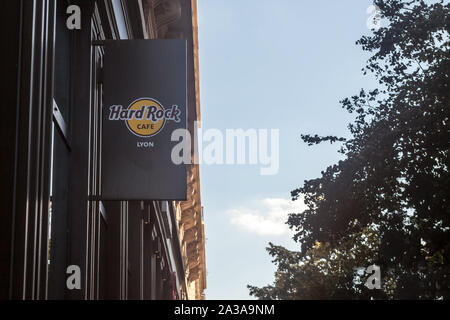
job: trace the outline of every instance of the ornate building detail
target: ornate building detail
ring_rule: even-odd
[[[182,6],[179,0],[149,0],[144,3],[144,13],[148,20],[149,28],[149,38],[167,38],[169,31],[170,25],[175,23],[180,20],[182,13]]]

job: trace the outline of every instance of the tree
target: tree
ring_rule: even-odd
[[[249,286],[250,294],[265,300],[279,299],[283,300],[298,299],[352,299],[357,292],[360,298],[364,297],[369,298],[373,293],[364,286],[364,270],[357,267],[368,266],[378,255],[378,234],[375,229],[367,228],[360,232],[352,234],[348,240],[333,248],[330,243],[315,243],[314,247],[309,249],[304,256],[299,252],[290,251],[280,246],[276,246],[270,243],[268,250],[278,267],[274,284],[261,288]],[[385,292],[376,292],[378,298],[386,298]],[[390,291],[388,282],[385,282],[386,291]]]
[[[378,0],[374,2],[389,25],[374,31],[372,36],[364,36],[356,42],[365,50],[374,53],[362,71],[374,73],[379,82],[379,88],[370,91],[362,90],[357,95],[340,101],[344,109],[355,114],[355,121],[348,126],[351,139],[302,135],[302,140],[310,145],[325,142],[343,142],[340,151],[345,158],[321,172],[321,177],[303,182],[303,186],[290,192],[294,201],[303,195],[308,209],[300,213],[290,214],[287,224],[296,231],[294,240],[302,244],[300,252],[289,252],[282,248],[271,245],[268,249],[278,267],[274,285],[262,288],[250,287],[250,293],[261,299],[312,298],[318,296],[322,298],[418,298],[425,299],[450,298],[450,121],[449,77],[450,67],[450,6],[441,1],[431,4],[416,0]],[[334,268],[326,272],[307,263],[313,257],[322,257],[330,263],[334,263],[330,258],[338,250],[338,265],[344,266],[348,261],[380,265],[385,285],[380,293],[375,290],[363,294],[353,271],[348,267]],[[369,250],[364,251],[365,246],[357,236],[372,229],[378,239]],[[299,283],[327,281],[333,286],[319,286],[323,292],[317,295]],[[355,261],[349,260],[352,253],[347,248],[350,243],[361,251]],[[285,268],[288,263],[295,267]],[[317,248],[317,243],[326,245]]]

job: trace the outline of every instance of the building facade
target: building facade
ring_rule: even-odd
[[[3,20],[7,27],[4,74],[4,103],[1,120],[1,152],[2,210],[0,218],[0,299],[203,299],[206,286],[205,238],[198,165],[188,165],[188,195],[186,201],[101,201],[101,114],[103,105],[102,72],[104,49],[98,42],[107,39],[168,39],[179,38],[187,40],[187,94],[188,128],[194,137],[194,121],[200,121],[197,21],[196,0],[20,0],[5,2],[3,12],[7,12]],[[77,5],[80,9],[81,29],[68,29],[67,24],[68,14],[67,7]],[[80,288],[68,288],[67,281],[74,267],[80,270]]]

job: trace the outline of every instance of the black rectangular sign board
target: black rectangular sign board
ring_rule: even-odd
[[[102,187],[101,198],[105,200],[185,200],[187,191],[186,164],[174,164],[171,157],[172,147],[180,142],[171,141],[172,132],[177,129],[186,129],[187,114],[186,69],[186,41],[177,39],[171,40],[112,40],[104,42],[103,86],[102,127]]]

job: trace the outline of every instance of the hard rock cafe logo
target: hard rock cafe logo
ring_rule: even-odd
[[[159,133],[163,128],[166,122],[169,121],[180,122],[181,110],[177,105],[172,105],[172,107],[165,109],[157,100],[150,98],[139,98],[131,103],[127,109],[123,108],[122,105],[114,105],[110,107],[109,120],[120,120],[125,121],[127,128],[135,135],[141,137],[150,137]]]

